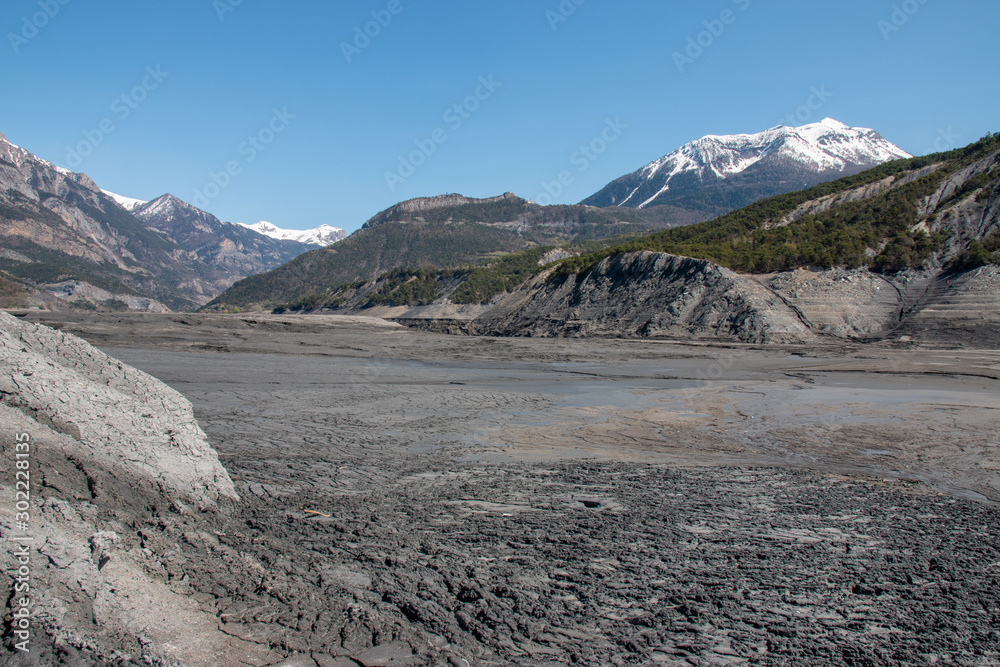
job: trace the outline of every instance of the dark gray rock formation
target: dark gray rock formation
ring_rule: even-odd
[[[813,339],[813,333],[780,297],[756,281],[706,261],[659,253],[642,252],[608,257],[582,276],[548,280],[548,274],[541,275],[512,293],[470,326],[477,333],[496,335],[563,336],[619,336],[717,338],[750,342],[805,342]]]

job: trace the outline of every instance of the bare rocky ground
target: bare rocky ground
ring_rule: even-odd
[[[168,383],[187,397],[242,499],[208,511],[173,506],[142,487],[116,493],[115,482],[66,471],[61,489],[46,488],[47,503],[89,513],[94,526],[116,528],[120,543],[106,545],[108,568],[131,566],[163,587],[156,597],[144,589],[134,594],[164,605],[191,604],[186,631],[137,608],[130,631],[145,637],[125,664],[246,665],[646,665],[999,665],[1000,656],[1000,444],[995,426],[1000,405],[1000,354],[994,351],[903,349],[842,344],[797,346],[695,345],[659,341],[502,339],[442,336],[374,322],[322,316],[101,315],[33,313]],[[99,651],[52,639],[45,664],[99,664]]]

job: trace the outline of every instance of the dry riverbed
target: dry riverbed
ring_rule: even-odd
[[[1000,418],[1000,351],[896,349],[855,345],[753,347],[625,340],[497,339],[438,335],[365,318],[254,316],[29,313],[28,318],[62,328],[166,382],[187,396],[244,501],[222,516],[160,516],[149,529],[149,542],[173,553],[163,576],[219,618],[221,631],[261,648],[256,665],[300,651],[302,665],[505,664],[1000,664]]]

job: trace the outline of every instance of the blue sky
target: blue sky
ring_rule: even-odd
[[[872,127],[912,154],[967,143],[1000,128],[1000,4],[992,0],[846,0],[824,3],[752,0],[712,0],[707,2],[566,0],[171,0],[5,0],[0,7],[0,131],[35,154],[91,176],[102,188],[146,200],[168,191],[227,220],[249,222],[265,219],[288,228],[306,228],[326,223],[354,230],[376,212],[402,199],[452,192],[483,198],[508,191],[536,200],[565,169],[573,179],[552,201],[575,204],[612,180],[702,135],[755,132],[792,120],[811,122],[830,116],[850,125]],[[592,143],[603,151],[584,155],[578,149]]]

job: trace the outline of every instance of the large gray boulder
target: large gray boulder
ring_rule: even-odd
[[[233,483],[194,417],[192,406],[182,395],[147,374],[111,358],[79,338],[42,325],[30,324],[0,311],[0,405],[17,410],[41,427],[70,437],[57,440],[77,449],[63,453],[99,462],[110,471],[153,482],[169,497],[191,501],[202,507],[210,507],[223,498],[237,499]]]

